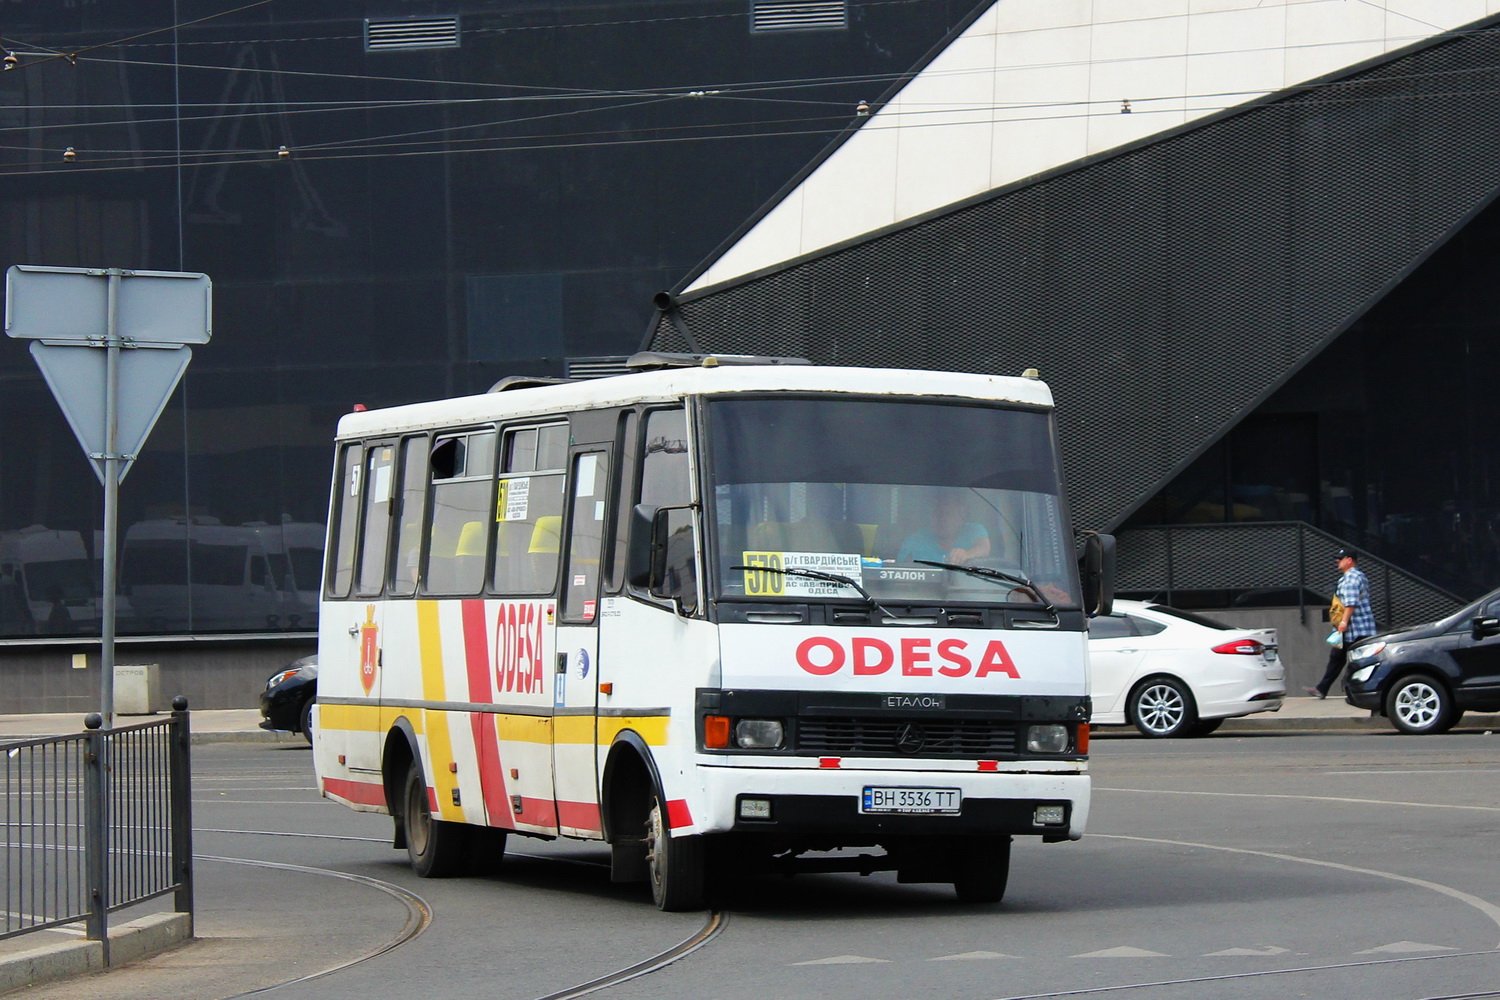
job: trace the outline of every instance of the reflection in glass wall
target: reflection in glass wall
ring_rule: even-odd
[[[308,629],[316,622],[323,525],[309,523],[224,525],[208,519],[140,521],[125,530],[121,556],[121,631],[157,634],[174,632]]]
[[[1,30],[20,63],[0,76],[0,222],[0,269],[12,263],[207,272],[213,280],[214,328],[124,484],[121,500],[121,632],[159,634],[311,629],[337,419],[357,404],[374,407],[483,391],[506,374],[562,375],[565,358],[629,354],[638,345],[656,291],[676,283],[848,124],[871,79],[902,74],[970,12],[970,5],[850,0],[848,28],[753,34],[744,5],[607,1],[592,5],[466,0],[437,13],[457,15],[455,45],[384,52],[368,47],[366,20],[407,16],[370,5],[312,0],[194,12],[167,0],[124,3],[7,3]],[[0,341],[0,534],[0,638],[97,631],[102,491],[21,342]],[[798,81],[744,102],[619,97],[767,80]],[[89,50],[76,61],[27,54]]]

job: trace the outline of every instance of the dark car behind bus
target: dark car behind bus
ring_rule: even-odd
[[[1350,649],[1346,701],[1386,716],[1397,729],[1408,734],[1440,733],[1452,728],[1466,711],[1500,711],[1500,590],[1493,591],[1445,619],[1368,639]]]

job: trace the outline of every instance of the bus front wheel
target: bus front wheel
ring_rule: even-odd
[[[999,903],[1003,898],[1007,887],[1011,852],[1011,838],[1007,836],[971,838],[959,845],[958,868],[954,882],[955,891],[959,901],[967,903]]]
[[[652,797],[646,823],[646,850],[649,879],[655,906],[664,911],[678,911],[700,909],[705,905],[706,853],[703,839],[699,836],[671,837],[665,802],[657,792]]]
[[[402,817],[407,851],[414,871],[422,878],[444,878],[460,873],[465,867],[470,829],[467,825],[442,821],[433,817],[428,796],[428,787],[419,762],[413,760],[408,770],[404,788]]]

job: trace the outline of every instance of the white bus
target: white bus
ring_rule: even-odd
[[[321,793],[355,809],[389,814],[418,874],[442,876],[503,851],[507,833],[607,842],[615,881],[648,881],[661,909],[698,908],[716,871],[895,871],[902,882],[951,882],[964,901],[999,901],[1006,887],[1012,836],[1063,842],[1083,835],[1089,806],[1087,612],[1107,609],[1112,539],[1086,535],[1084,584],[1062,494],[1050,390],[1034,378],[781,364],[771,360],[651,355],[652,370],[582,382],[502,385],[483,395],[346,414],[339,425],[320,631],[315,757]]]

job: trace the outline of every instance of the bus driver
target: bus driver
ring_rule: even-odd
[[[956,492],[944,492],[937,497],[932,509],[932,527],[912,534],[903,543],[898,551],[897,564],[908,565],[918,560],[965,565],[990,554],[991,546],[988,532],[982,524],[966,520],[963,495]]]

